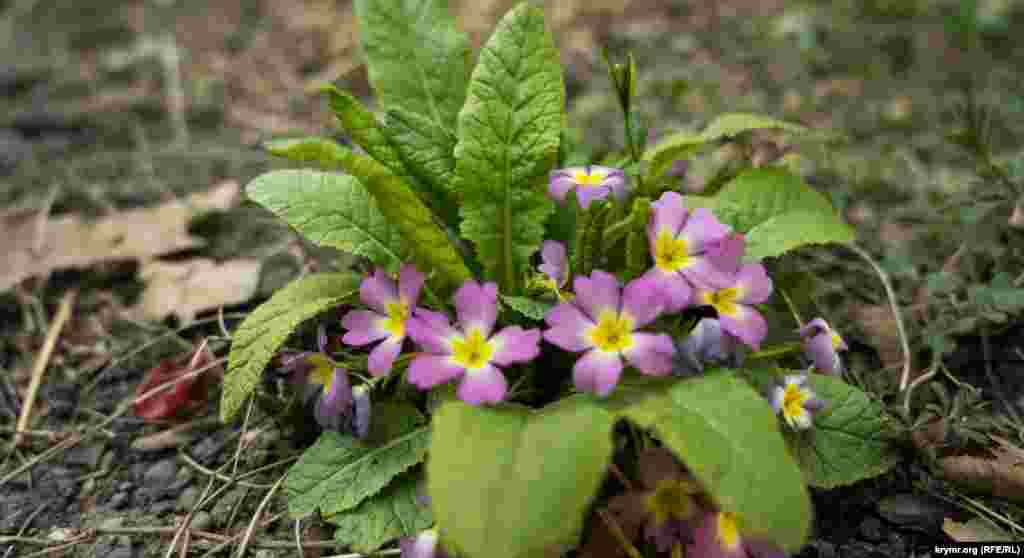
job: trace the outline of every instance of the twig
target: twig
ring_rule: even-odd
[[[932,364],[926,372],[914,380],[907,388],[904,393],[903,411],[906,422],[910,423],[910,407],[912,394],[916,388],[936,375],[941,365],[941,357],[934,355]]]
[[[258,506],[241,542],[237,555],[238,558],[243,558],[247,549],[258,522],[259,518],[275,494],[287,477],[287,474],[283,474],[265,496]]]
[[[46,502],[37,507],[37,508],[23,523],[16,536],[10,539],[18,538],[20,539],[36,517],[50,505],[50,502]],[[8,557],[14,549],[13,543],[4,553],[4,558]]]
[[[232,483],[249,488],[258,489],[268,489],[274,486],[270,484],[254,483],[234,479],[230,476],[205,467],[196,461],[183,449],[179,452],[179,456],[191,467],[196,470],[211,477],[227,482]]]
[[[55,320],[51,324],[42,348],[33,366],[31,380],[16,428],[16,432],[11,447],[18,447],[22,445],[23,437],[19,432],[28,429],[31,414],[43,376],[56,345],[60,333],[70,316],[73,303],[76,297],[77,291],[73,289],[63,295]]]
[[[804,323],[801,317],[797,308],[785,289],[779,288],[779,292],[783,298],[799,327],[803,329]]]
[[[239,533],[220,543],[203,554],[200,558],[209,558],[222,550],[243,536],[245,533]],[[284,516],[286,512],[282,511],[262,523],[264,526],[270,524]],[[290,548],[291,543],[288,543]]]
[[[295,543],[296,548],[299,558],[305,558],[305,556],[302,542],[301,525],[301,519],[296,519],[294,523],[294,527]]]
[[[175,531],[174,536],[168,548],[165,558],[171,558],[178,541],[185,531],[190,531],[190,524],[197,510],[204,504],[207,497],[212,489],[216,479],[216,476],[211,476],[202,494],[199,499],[199,504],[192,507],[186,515],[179,527]],[[188,544],[187,538],[185,542],[181,548],[187,548]]]
[[[617,541],[625,553],[631,558],[642,558],[641,554],[631,542],[627,538],[619,525],[606,510],[597,510],[598,514],[608,527],[610,532]]]
[[[867,262],[874,270],[881,280],[890,304],[896,324],[903,357],[903,367],[900,382],[900,392],[907,390],[912,366],[909,343],[898,301],[894,290],[887,274],[873,258],[864,250],[855,244],[848,244],[847,247]]]

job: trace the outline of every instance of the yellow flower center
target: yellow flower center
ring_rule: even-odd
[[[315,384],[323,385],[327,393],[331,389],[334,377],[335,364],[328,358],[321,354],[315,354],[307,357],[307,361],[315,367],[308,373],[308,383]]]
[[[459,338],[452,341],[453,352],[452,353],[452,359],[459,365],[469,369],[475,369],[480,368],[489,363],[494,352],[494,348],[485,338],[479,328],[473,327],[465,337]]]
[[[654,515],[656,525],[661,526],[666,520],[673,519],[683,521],[693,518],[699,510],[693,496],[699,492],[699,488],[684,480],[676,479],[663,479],[654,490],[646,499],[646,506],[649,512]]]
[[[597,325],[589,331],[589,340],[599,349],[606,352],[619,352],[629,349],[633,344],[633,339],[631,333],[633,329],[633,320],[627,316],[621,315],[610,309],[600,312]]]
[[[595,169],[588,173],[585,169],[575,171],[573,179],[574,183],[580,188],[585,188],[600,185],[605,180],[606,176],[603,172]]]
[[[830,337],[832,345],[834,349],[839,349],[843,342],[842,338],[840,337],[838,333],[832,332]]]
[[[738,519],[735,513],[731,512],[719,512],[717,526],[717,537],[722,547],[729,550],[734,550],[739,544],[740,540],[738,524]]]
[[[798,385],[790,384],[786,386],[783,398],[783,411],[787,419],[795,419],[802,416],[806,412],[803,405],[807,399],[806,393]]]
[[[727,315],[731,316],[736,314],[738,310],[738,304],[737,300],[740,294],[738,289],[734,288],[725,288],[706,295],[704,302],[714,307],[719,315]]]
[[[688,243],[684,238],[674,238],[669,229],[663,228],[659,233],[655,242],[654,258],[658,267],[667,272],[674,272],[686,267],[690,262]]]
[[[405,333],[405,325],[410,313],[408,304],[404,301],[387,304],[386,308],[388,316],[384,321],[383,328],[395,337],[402,337]]]

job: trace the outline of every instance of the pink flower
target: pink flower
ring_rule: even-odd
[[[507,388],[506,378],[498,367],[530,361],[539,354],[540,331],[536,329],[525,330],[517,326],[507,327],[492,335],[497,313],[497,287],[495,283],[480,284],[468,279],[455,294],[454,300],[460,328],[453,328],[445,314],[419,308],[408,324],[409,336],[425,350],[410,363],[408,375],[410,383],[424,390],[456,378],[463,377],[458,389],[458,397],[468,404],[497,403],[504,399]]]
[[[838,352],[848,350],[846,343],[838,333],[831,329],[828,323],[823,318],[816,318],[800,329],[799,333],[803,341],[804,354],[813,362],[815,367],[819,372],[835,376],[841,375],[843,370],[842,361]]]
[[[687,546],[685,555],[704,558],[787,558],[787,553],[777,546],[762,539],[747,539],[740,534],[740,519],[736,513],[717,511],[707,511],[693,532],[692,542]]]
[[[398,285],[381,269],[376,269],[373,275],[363,280],[360,289],[360,300],[372,310],[352,310],[342,318],[342,326],[349,331],[341,339],[346,344],[360,346],[383,340],[369,355],[368,364],[369,372],[376,377],[386,375],[391,369],[394,361],[401,351],[406,334],[407,321],[414,310],[425,277],[411,264],[401,266]]]
[[[590,277],[576,277],[574,281],[575,300],[557,305],[544,317],[550,328],[544,332],[544,339],[567,351],[584,352],[574,366],[574,384],[578,390],[594,393],[601,397],[607,396],[617,383],[623,368],[623,357],[644,374],[661,376],[671,373],[675,348],[670,337],[664,334],[643,333],[637,329],[652,322],[662,312],[661,294],[643,279],[631,281],[620,295],[619,281],[611,274],[595,270]]]
[[[782,385],[774,388],[771,399],[771,404],[776,413],[780,414],[789,427],[795,430],[802,430],[810,428],[813,424],[813,419],[825,406],[825,402],[817,397],[810,388],[806,387],[807,375],[790,375],[785,377]]]
[[[566,254],[566,249],[563,243],[548,240],[544,242],[541,251],[542,263],[537,269],[549,277],[549,285],[553,290],[557,290],[565,286],[569,278],[569,269]]]
[[[614,194],[617,199],[622,200],[626,198],[626,178],[624,172],[620,169],[595,165],[572,167],[552,171],[550,175],[549,192],[552,197],[560,202],[564,201],[569,191],[575,189],[578,202],[580,207],[586,210],[593,201],[607,198],[609,194]]]

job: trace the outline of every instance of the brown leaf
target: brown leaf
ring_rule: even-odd
[[[1015,501],[1024,501],[1024,467],[1010,464],[994,459],[966,456],[941,458],[938,463],[946,478],[975,490]]]
[[[1019,466],[1024,465],[1024,449],[1012,443],[1008,440],[1000,436],[990,434],[989,437],[997,442],[998,446],[991,449],[997,460],[1009,466]]]
[[[925,425],[921,428],[912,432],[911,437],[913,443],[919,450],[923,450],[927,448],[940,448],[945,445],[947,439],[948,431],[947,421],[943,418],[934,420]]]
[[[689,476],[684,466],[671,451],[662,447],[651,447],[643,450],[638,457],[637,464],[637,474],[640,485],[649,490],[655,489],[662,480],[685,478]]]
[[[884,367],[888,370],[900,370],[903,365],[903,359],[898,331],[891,309],[888,305],[868,305],[855,308],[853,312],[854,319],[864,331],[875,348],[878,352]]]
[[[146,264],[139,272],[140,277],[147,285],[138,304],[128,310],[128,314],[143,320],[160,320],[173,314],[183,323],[190,323],[199,312],[242,303],[248,300],[256,293],[260,278],[261,261],[247,259],[231,260],[219,264],[209,259],[195,259],[182,262],[162,262],[156,261]]]
[[[942,529],[951,538],[958,542],[990,542],[1011,541],[1015,539],[1010,534],[994,524],[981,518],[975,517],[963,523],[957,522],[949,518],[944,519]]]
[[[644,505],[645,492],[635,491],[627,491],[617,495],[610,500],[604,510],[595,514],[591,522],[591,527],[579,552],[580,558],[620,558],[628,556],[619,539],[613,533],[613,528],[607,521],[612,520],[621,531],[626,540],[635,543],[642,533],[643,528],[649,517]]]
[[[0,291],[6,291],[26,278],[68,268],[83,268],[101,262],[118,260],[147,259],[173,252],[202,246],[202,240],[188,234],[188,224],[192,218],[207,211],[227,209],[235,205],[240,189],[238,182],[226,181],[209,191],[193,195],[185,200],[175,200],[153,207],[126,210],[95,220],[84,220],[78,215],[66,215],[50,219],[37,210],[30,209],[6,211],[0,214],[0,227],[5,232],[0,241]]]

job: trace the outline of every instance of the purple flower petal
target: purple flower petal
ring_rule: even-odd
[[[837,376],[842,374],[842,361],[835,348],[832,341],[830,332],[823,332],[804,339],[803,344],[803,348],[805,355],[811,359],[816,369],[822,373]]]
[[[666,300],[668,296],[663,285],[678,282],[653,280],[645,276],[628,283],[623,290],[621,313],[626,314],[632,319],[634,329],[642,327],[655,320],[661,313],[669,301]]]
[[[704,515],[694,530],[692,543],[687,546],[685,555],[706,558],[749,558],[737,533],[735,541],[721,540],[722,533],[719,524],[719,513],[710,511]]]
[[[703,288],[719,289],[732,287],[736,281],[735,275],[731,274],[727,271],[715,266],[711,258],[703,256],[690,256],[687,265],[680,269],[680,273],[684,275],[690,282],[693,285]]]
[[[575,304],[587,314],[595,323],[602,312],[607,311],[618,313],[620,300],[619,283],[615,276],[603,271],[595,270],[590,277],[576,277],[574,283],[574,289],[576,296]]]
[[[700,254],[711,244],[722,240],[731,232],[731,228],[723,224],[706,208],[696,208],[690,214],[678,236],[685,239],[691,255]]]
[[[342,368],[335,368],[332,378],[316,405],[315,412],[316,419],[323,429],[341,430],[344,416],[347,415],[353,402],[353,396],[352,389],[347,377],[347,373]]]
[[[742,258],[745,252],[745,237],[740,233],[732,233],[715,242],[709,244],[706,249],[706,256],[714,267],[728,274],[735,274],[739,271]]]
[[[677,192],[668,191],[664,193],[658,200],[652,203],[653,213],[648,225],[648,237],[650,246],[653,252],[657,237],[663,229],[668,231],[673,238],[677,237],[687,220],[689,213],[685,207],[683,197]]]
[[[724,315],[720,314],[719,319],[723,328],[729,333],[737,337],[756,351],[760,349],[760,344],[766,336],[768,327],[766,322],[759,312],[751,307],[742,305],[735,305],[735,312],[731,315]]]
[[[573,178],[576,170],[582,169],[582,167],[571,167],[563,169],[550,172],[549,187],[549,192],[552,197],[560,202],[564,201],[569,190],[573,189],[576,185]]]
[[[421,308],[417,308],[414,317],[407,320],[406,325],[406,333],[416,343],[429,352],[440,354],[451,354],[451,339],[459,333],[450,325],[446,315]]]
[[[618,382],[623,368],[621,357],[615,353],[606,353],[597,349],[592,349],[579,358],[575,364],[573,370],[574,386],[580,391],[593,393],[600,397],[606,397]]]
[[[356,437],[360,438],[364,438],[368,435],[370,423],[370,414],[371,408],[370,391],[367,386],[361,385],[353,389],[354,405],[354,410],[351,422],[352,430]]]
[[[364,279],[361,283],[360,290],[360,298],[362,302],[374,310],[386,315],[387,313],[387,305],[390,303],[398,302],[398,294],[397,287],[392,279],[380,268],[376,268],[373,275]]]
[[[562,288],[567,283],[569,272],[566,257],[566,248],[561,242],[553,241],[544,241],[541,253],[543,263],[539,266],[539,270],[550,277],[555,283],[557,287]]]
[[[588,209],[592,202],[600,200],[606,199],[611,192],[611,190],[603,186],[590,186],[586,187],[577,187],[576,191],[577,195],[577,199],[580,206],[584,210]]]
[[[671,337],[665,334],[639,333],[635,332],[631,334],[633,345],[622,353],[632,365],[646,375],[663,376],[670,374],[673,368],[673,357],[676,351]]]
[[[400,558],[436,558],[438,543],[438,537],[436,531],[432,530],[425,530],[415,537],[408,537],[400,539]]]
[[[411,264],[405,264],[400,267],[398,289],[400,296],[409,307],[410,311],[415,307],[420,291],[425,280],[425,275],[417,270],[415,266]]]
[[[451,380],[463,374],[465,368],[451,362],[449,356],[433,355],[419,355],[413,359],[408,368],[408,382],[422,389],[428,389]]]
[[[703,372],[706,364],[734,367],[739,366],[739,355],[737,349],[737,339],[723,331],[719,320],[711,318],[702,318],[679,346],[677,362],[685,374],[694,375]]]
[[[507,382],[501,371],[497,368],[489,364],[480,368],[467,370],[459,386],[457,393],[460,400],[471,405],[479,405],[485,403],[498,403],[503,399],[507,390]]]
[[[608,188],[618,201],[623,201],[627,196],[627,179],[623,170],[614,168],[608,168],[608,173],[603,185]]]
[[[391,369],[395,360],[401,351],[403,343],[403,339],[396,339],[392,337],[381,343],[371,351],[368,357],[368,371],[375,377],[380,377],[386,375]]]
[[[766,302],[770,297],[773,288],[773,284],[764,266],[758,263],[750,263],[742,266],[739,271],[736,278],[736,287],[740,292],[738,301],[747,304],[760,304]]]
[[[491,362],[504,366],[516,363],[527,362],[539,356],[541,333],[539,329],[533,329],[525,330],[518,326],[511,326],[503,329],[494,335],[490,340],[496,350],[491,357]]]
[[[341,338],[345,344],[358,346],[365,345],[390,336],[390,332],[382,326],[387,317],[369,310],[354,310],[347,313],[342,320],[342,326],[349,331]]]
[[[454,302],[459,322],[466,331],[473,326],[479,327],[484,337],[488,337],[493,329],[497,313],[497,284],[490,282],[482,285],[471,279],[464,282],[454,295]]]
[[[660,267],[654,266],[640,278],[650,282],[653,288],[657,289],[664,298],[665,311],[675,313],[687,307],[691,302],[693,290],[691,284],[682,274],[675,272],[665,272]]]

